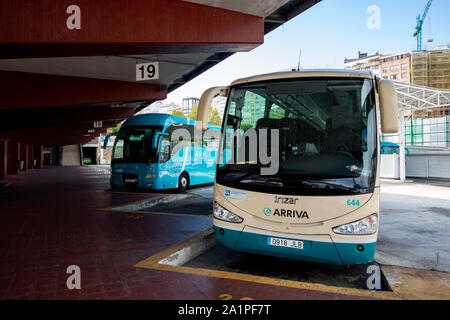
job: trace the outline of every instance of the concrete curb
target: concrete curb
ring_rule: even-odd
[[[358,289],[337,287],[314,283],[280,279],[241,273],[223,271],[182,266],[183,264],[201,254],[216,243],[212,227],[180,243],[166,249],[144,260],[137,263],[134,267],[152,269],[164,271],[170,271],[226,279],[238,280],[263,284],[310,290],[329,293],[356,296],[369,299],[400,300],[405,298],[394,292],[384,291],[374,291]]]
[[[139,211],[153,207],[162,204],[169,204],[169,203],[195,197],[194,195],[188,194],[170,194],[172,195],[167,195],[153,198],[137,202],[113,207],[109,208],[109,210],[118,211]]]

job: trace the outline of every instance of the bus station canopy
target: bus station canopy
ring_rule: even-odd
[[[167,94],[191,80],[236,52],[250,51],[264,42],[264,35],[313,6],[321,0],[278,0],[259,2],[251,0],[230,1],[226,0],[137,0],[131,1],[113,0],[79,1],[74,5],[58,0],[41,1],[18,0],[0,2],[0,74],[2,93],[0,104],[0,139],[16,140],[29,145],[61,145],[86,143],[153,102],[167,98]],[[158,69],[157,77],[153,71],[150,77],[138,79],[139,66],[151,64]]]

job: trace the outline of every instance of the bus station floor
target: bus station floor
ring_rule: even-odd
[[[0,299],[162,299],[175,300],[195,299],[280,299],[289,300],[312,299],[384,299],[406,298],[402,295],[330,286],[292,281],[268,280],[264,277],[242,275],[238,276],[198,269],[194,272],[188,271],[193,268],[159,265],[154,262],[174,250],[187,240],[198,235],[211,227],[211,214],[184,214],[176,211],[164,212],[138,206],[138,211],[125,206],[148,204],[153,205],[171,194],[163,193],[113,191],[109,189],[109,169],[105,166],[85,166],[81,167],[51,167],[23,172],[9,179],[12,184],[0,190]],[[67,282],[70,275],[66,269],[72,265],[79,266],[81,271],[81,289],[68,290]],[[203,188],[196,188],[186,195],[190,200],[205,196]],[[174,204],[182,199],[173,197]],[[443,273],[442,279],[447,279],[447,273]],[[166,204],[159,202],[159,207]]]

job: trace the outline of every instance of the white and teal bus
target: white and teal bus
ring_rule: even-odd
[[[202,184],[213,183],[214,178],[219,140],[215,140],[215,133],[220,131],[220,127],[208,124],[205,130],[196,130],[196,121],[165,114],[145,114],[133,116],[124,122],[116,136],[112,153],[111,170],[111,188],[144,188],[158,190],[176,188],[183,193],[189,186]]]
[[[211,97],[220,92],[227,97],[214,188],[213,224],[216,239],[221,244],[229,248],[240,251],[336,265],[349,265],[373,262],[377,240],[380,216],[379,198],[380,194],[380,141],[379,124],[384,133],[396,132],[398,120],[396,93],[392,82],[375,78],[372,73],[346,70],[311,70],[260,75],[235,81],[228,87],[208,89],[202,96],[199,112],[204,114]]]

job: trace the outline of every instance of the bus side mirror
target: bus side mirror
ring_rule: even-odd
[[[228,92],[228,87],[213,87],[206,90],[202,95],[199,103],[197,116],[196,123],[196,129],[203,131],[207,129],[209,113],[213,99],[219,95],[223,96],[227,96]]]
[[[106,149],[108,144],[109,138],[112,136],[116,136],[116,134],[115,133],[111,133],[109,134],[105,137],[104,144],[103,143],[102,149]]]
[[[166,133],[158,132],[154,134],[152,140],[152,148],[156,149],[158,147],[158,143],[160,136],[169,135]]]
[[[152,148],[155,149],[156,149],[158,142],[159,136],[160,135],[156,134],[154,136],[153,134],[152,141]]]
[[[397,94],[393,82],[388,80],[382,79],[378,79],[378,90],[380,107],[381,119],[381,129],[383,133],[394,133],[398,132],[398,107]]]

